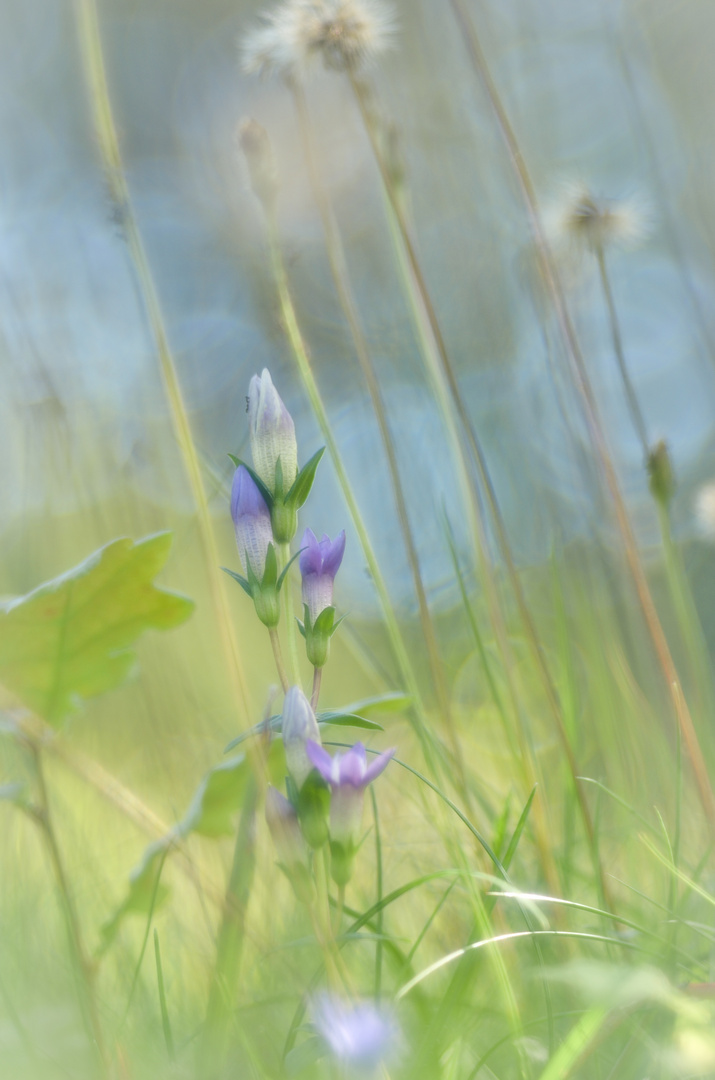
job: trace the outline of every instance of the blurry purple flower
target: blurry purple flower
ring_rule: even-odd
[[[348,1003],[332,995],[324,994],[313,1003],[312,1013],[315,1026],[334,1056],[341,1064],[363,1071],[372,1071],[395,1053],[400,1040],[400,1032],[395,1018],[388,1009],[373,1002]]]
[[[234,523],[237,544],[244,572],[248,573],[248,563],[260,582],[263,577],[268,546],[273,540],[270,512],[262,495],[247,469],[243,466],[239,466],[234,475],[231,496],[231,515]]]
[[[306,751],[306,745],[311,744],[320,749],[320,732],[314,713],[308,700],[298,685],[291,687],[285,696],[282,718],[282,734],[288,770],[299,791],[313,768],[313,764]]]
[[[304,533],[301,544],[300,567],[302,578],[302,600],[308,607],[310,619],[313,624],[319,615],[324,609],[333,605],[333,592],[334,580],[343,558],[345,547],[345,532],[341,531],[332,543],[325,533],[319,542],[309,527]]]
[[[262,374],[253,376],[249,386],[248,404],[251,450],[255,470],[270,492],[275,492],[276,464],[280,458],[283,478],[283,495],[287,493],[295,481],[298,472],[297,459],[297,445],[293,420],[273,384],[269,371],[264,368]]]
[[[331,787],[330,822],[331,839],[349,849],[357,843],[362,817],[365,787],[380,775],[396,752],[396,748],[392,748],[377,756],[368,767],[365,748],[360,741],[345,754],[337,753],[333,759],[324,748],[310,738],[306,745],[307,757]]]

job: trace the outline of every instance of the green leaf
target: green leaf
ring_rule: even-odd
[[[195,794],[184,818],[178,827],[180,834],[186,837],[191,831],[210,838],[233,834],[234,829],[233,817],[241,807],[247,778],[250,770],[243,754],[223,762],[214,768],[205,776]]]
[[[118,686],[126,679],[135,662],[133,644],[146,629],[169,629],[185,621],[195,607],[190,599],[154,586],[153,579],[166,565],[172,535],[163,533],[135,542],[125,537],[111,542],[73,570],[0,608],[0,682],[50,724],[57,727],[82,700]]]
[[[318,465],[325,451],[325,447],[321,447],[310,459],[298,474],[290,490],[284,500],[293,504],[298,508],[304,505],[312,487]]]
[[[226,567],[220,567],[223,571],[237,582],[248,595],[252,598],[253,594],[249,582],[242,576]]]
[[[284,580],[290,568],[293,563],[305,549],[301,548],[291,557],[278,578],[276,587],[279,592]]]
[[[347,713],[340,711],[325,711],[318,714],[316,718],[319,724],[328,724],[334,726],[343,726],[382,731],[384,728],[377,722],[354,713]]]
[[[325,1042],[314,1034],[289,1051],[285,1058],[284,1065],[287,1076],[297,1076],[310,1067],[312,1068],[326,1053]]]
[[[358,714],[365,717],[375,713],[397,713],[406,710],[413,703],[410,695],[398,691],[364,699],[345,706],[338,711],[345,714]]]

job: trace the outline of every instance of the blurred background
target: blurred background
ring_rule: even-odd
[[[197,600],[196,614],[181,630],[143,641],[137,679],[78,713],[67,734],[75,749],[109,769],[171,822],[180,816],[203,770],[216,763],[239,723],[225,676],[189,486],[165,396],[154,338],[98,152],[72,5],[49,0],[3,0],[0,4],[0,458],[0,597],[17,596],[73,565],[116,536],[173,530],[174,548],[163,582]],[[417,641],[415,597],[370,399],[334,289],[290,97],[280,80],[257,81],[240,71],[239,42],[261,10],[246,0],[100,0],[98,8],[109,86],[133,206],[151,266],[208,490],[223,565],[238,567],[228,506],[229,454],[249,453],[245,397],[251,376],[266,366],[295,420],[302,463],[323,443],[281,328],[261,215],[237,141],[239,123],[254,116],[271,135],[280,179],[279,224],[296,309],[340,449],[407,639]],[[672,514],[711,651],[715,648],[714,555],[695,506],[699,487],[715,477],[715,146],[713,139],[715,8],[709,0],[474,0],[468,6],[546,211],[559,200],[564,181],[583,181],[599,198],[637,200],[649,227],[639,246],[609,252],[609,269],[624,345],[652,444],[666,439],[678,483]],[[418,248],[464,397],[482,442],[518,565],[537,600],[553,559],[609,582],[610,595],[595,589],[623,631],[626,650],[647,684],[653,663],[628,637],[632,611],[617,582],[621,556],[573,389],[566,380],[555,326],[542,297],[524,209],[490,109],[448,8],[435,0],[398,0],[395,47],[371,73],[402,156]],[[357,300],[387,406],[428,599],[439,621],[454,698],[471,718],[481,693],[447,540],[447,520],[472,589],[470,538],[452,453],[427,376],[391,246],[375,164],[347,82],[321,71],[307,87],[320,163],[340,223]],[[352,616],[326,675],[324,704],[346,702],[394,684],[374,590],[327,455],[301,520],[319,534],[347,529],[348,545],[336,599]],[[659,532],[641,449],[626,408],[594,262],[564,263],[566,289],[618,471],[642,547],[655,564]],[[69,976],[55,956],[59,916],[44,889],[37,844],[23,823],[2,829],[3,861],[16,885],[3,899],[5,917],[18,933],[2,947],[3,980],[20,988],[19,1010],[43,1009],[44,1031],[68,1034],[50,979],[46,995],[19,975],[38,965],[64,986]],[[97,926],[117,902],[146,838],[71,772],[55,776],[70,860],[84,886],[81,900]],[[253,632],[253,613],[238,589],[230,597],[257,720],[273,676],[269,652]],[[192,906],[177,916],[199,970],[210,951],[209,934],[191,923]],[[2,747],[5,776],[21,768],[11,747]],[[599,754],[586,729],[583,766]],[[637,775],[638,750],[622,767]],[[17,1032],[7,1027],[7,1047],[16,1049]]]

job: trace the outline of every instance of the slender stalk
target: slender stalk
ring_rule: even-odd
[[[290,685],[283,661],[281,646],[279,637],[276,628],[269,628],[269,634],[275,662],[282,688],[284,693],[288,691]]]
[[[206,1018],[200,1042],[197,1063],[197,1076],[202,1080],[212,1080],[221,1075],[225,1055],[228,1028],[235,1011],[235,995],[238,984],[245,934],[246,910],[250,895],[255,867],[255,823],[258,798],[258,785],[255,777],[251,774],[238,827],[231,870],[225,896],[222,920],[216,943],[216,958],[211,980]]]
[[[156,346],[162,377],[176,437],[193,497],[218,631],[222,642],[235,700],[247,725],[250,720],[250,706],[246,683],[222,574],[219,569],[220,561],[199,460],[172,352],[170,347],[158,293],[135,216],[125,175],[109,92],[95,0],[75,0],[80,43],[94,118],[95,130],[111,196],[121,221],[148,321]]]
[[[291,567],[288,572],[281,588],[284,595],[284,604],[286,620],[286,636],[288,644],[289,670],[292,684],[297,684],[299,680],[299,667],[293,597],[291,589]],[[287,565],[291,557],[289,543],[279,544],[280,571]]]
[[[486,62],[477,34],[460,0],[450,0],[471,61],[485,88],[519,185],[535,243],[543,278],[551,298],[573,378],[581,397],[585,417],[612,504],[641,609],[684,741],[704,812],[711,828],[715,830],[715,798],[700,745],[674,662],[650,592],[625,503],[610,455],[595,398],[578,340],[538,211],[534,188],[517,140]]]
[[[285,331],[301,377],[330,453],[338,480],[359,538],[364,555],[380,601],[391,645],[403,680],[416,705],[416,729],[427,757],[431,759],[431,751],[420,704],[421,696],[381,571],[355,498],[311,366],[307,350],[298,323],[289,287],[274,214],[266,214],[272,267]]]
[[[601,244],[595,247],[595,255],[598,266],[600,280],[608,315],[613,346],[624,388],[626,398],[634,427],[641,443],[645,462],[647,462],[650,448],[644,419],[635,389],[631,380],[626,361],[616,309],[606,265],[604,249]]]
[[[317,709],[320,692],[322,676],[322,668],[315,667],[313,673],[313,682],[311,700],[311,707],[315,713]]]
[[[471,452],[488,503],[500,550],[503,557],[529,645],[542,681],[571,776],[603,898],[608,897],[608,889],[596,846],[593,824],[585,793],[578,778],[579,772],[574,752],[565,729],[561,704],[541,646],[536,628],[513,557],[508,537],[484,454],[470,417],[462,398],[456,378],[401,202],[396,193],[380,148],[368,91],[364,84],[351,75],[351,83],[391,207],[400,231],[409,265],[438,355],[444,377],[448,386],[451,400]]]
[[[466,793],[461,753],[452,713],[450,697],[433,621],[429,607],[410,521],[394,443],[383,397],[354,296],[340,231],[326,190],[316,165],[312,130],[304,90],[298,81],[292,80],[291,84],[313,195],[321,217],[330,267],[339,301],[352,335],[356,353],[367,385],[385,453],[400,528],[417,598],[421,628],[427,651],[430,670],[440,711],[446,725],[456,764],[461,776],[461,785]]]
[[[80,922],[74,903],[52,818],[40,745],[31,739],[28,744],[32,753],[37,781],[38,806],[33,814],[34,819],[39,825],[45,840],[62,903],[77,982],[78,997],[93,1048],[96,1054],[102,1076],[108,1076],[108,1059],[96,999],[93,966],[84,946]]]

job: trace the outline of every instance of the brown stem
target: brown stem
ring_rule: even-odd
[[[537,250],[541,272],[551,298],[575,384],[581,395],[585,417],[610,496],[643,615],[687,750],[702,805],[711,828],[715,829],[715,799],[702,752],[674,662],[650,592],[627,511],[607,445],[594,394],[552,255],[539,216],[534,188],[517,140],[490,73],[477,36],[460,0],[450,0],[471,60],[486,90],[519,185]]]

